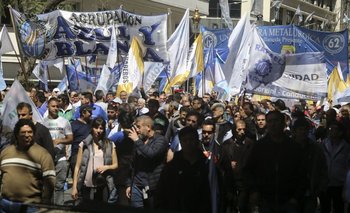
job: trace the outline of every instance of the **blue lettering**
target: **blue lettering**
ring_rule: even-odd
[[[81,41],[75,41],[74,43],[76,47],[76,53],[74,54],[79,55],[85,55],[90,54],[93,52],[91,51],[93,50],[89,49],[86,51],[84,51],[84,45],[83,47],[84,43]]]
[[[74,54],[74,49],[73,45],[68,42],[55,42],[55,44],[57,48],[57,55],[58,57],[71,56]]]
[[[144,43],[148,45],[154,45],[155,43],[152,39],[152,34],[156,28],[160,25],[160,22],[155,24],[150,27],[146,26],[140,28],[139,30],[143,35],[144,39]]]
[[[54,36],[54,39],[58,39],[63,37],[63,36],[67,39],[75,39],[76,37],[76,36],[70,28],[66,22],[63,17],[59,16],[57,18],[57,30]]]

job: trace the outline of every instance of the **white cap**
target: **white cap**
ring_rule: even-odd
[[[117,103],[122,104],[122,100],[118,97],[117,96],[114,100],[113,98],[113,102]]]
[[[60,93],[60,89],[56,88],[55,87],[52,91],[52,92],[60,94],[58,93]]]

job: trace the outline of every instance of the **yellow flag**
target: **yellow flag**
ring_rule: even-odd
[[[335,100],[336,96],[344,91],[347,87],[346,83],[343,81],[339,75],[339,73],[337,67],[335,67],[329,77],[328,82],[328,100],[333,102],[334,103],[338,102]]]
[[[144,69],[144,65],[141,48],[136,38],[134,37],[131,43],[129,51],[120,77],[116,94],[119,95],[121,91],[125,91],[129,94],[133,92],[137,85],[142,81],[142,77]]]

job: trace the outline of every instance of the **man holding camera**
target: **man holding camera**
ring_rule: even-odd
[[[154,125],[152,118],[148,116],[141,116],[135,119],[135,124],[130,131],[128,135],[130,139],[134,141],[135,146],[135,150],[133,168],[132,177],[128,182],[128,186],[126,192],[127,197],[131,200],[131,207],[141,208],[145,207],[152,208],[156,206],[154,202],[154,195],[156,191],[160,175],[164,166],[164,164],[168,147],[168,143],[163,135],[155,134]]]

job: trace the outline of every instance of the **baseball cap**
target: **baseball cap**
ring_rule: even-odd
[[[60,89],[56,88],[54,88],[52,92],[59,93],[60,93]]]
[[[122,100],[118,97],[117,96],[114,100],[113,98],[113,102],[117,103],[122,104]]]
[[[87,111],[92,112],[95,108],[90,105],[86,104],[85,105],[81,105],[80,108],[80,113],[84,112],[82,111]]]

